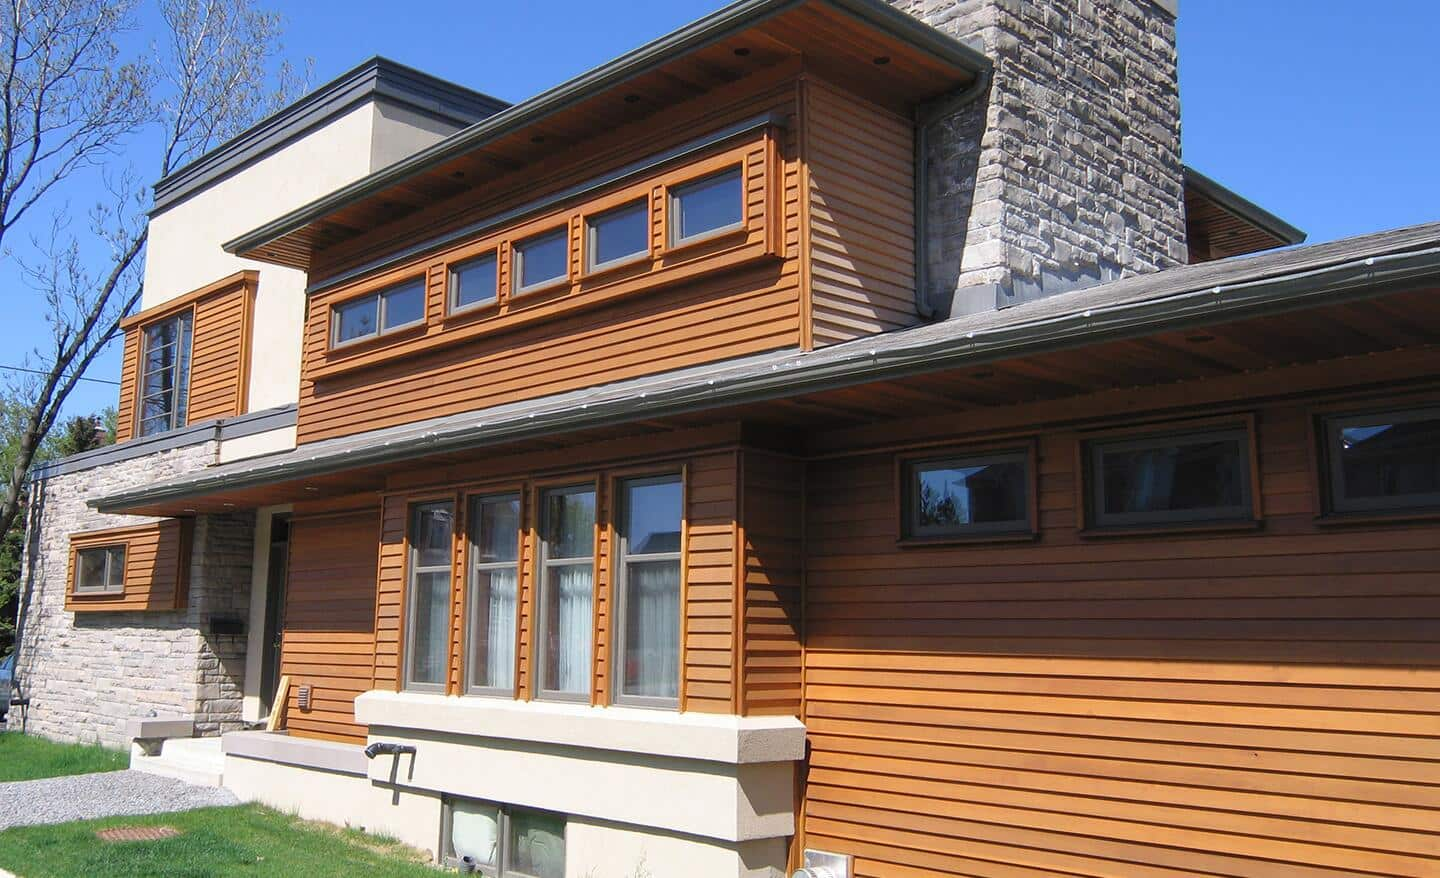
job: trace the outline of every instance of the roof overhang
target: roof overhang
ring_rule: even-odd
[[[177,514],[215,504],[254,487],[302,484],[367,467],[402,467],[427,456],[470,451],[514,441],[814,393],[1190,328],[1361,300],[1440,281],[1440,223],[1331,243],[1137,276],[995,312],[979,313],[807,352],[785,350],[341,438],[310,443],[288,453],[235,462],[89,500],[90,505],[105,513]]]
[[[1248,254],[1279,247],[1296,245],[1305,241],[1307,234],[1276,215],[1191,167],[1185,166],[1184,172],[1187,233],[1193,254],[1203,249],[1205,259],[1213,259]]]
[[[320,198],[224,244],[232,254],[308,270],[313,252],[436,201],[484,184],[487,165],[493,174],[540,159],[594,131],[598,118],[611,127],[639,120],[759,69],[796,57],[843,74],[863,69],[862,86],[897,102],[918,104],[971,84],[991,66],[987,58],[970,46],[879,0],[739,0],[717,12],[460,131],[403,160]]]

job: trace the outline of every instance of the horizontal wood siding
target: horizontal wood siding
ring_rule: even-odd
[[[1073,874],[1077,875],[1440,875],[1440,621],[1440,525],[1318,525],[1306,409],[1290,403],[1258,410],[1259,462],[1265,519],[1261,531],[1086,539],[1077,533],[1076,434],[1041,435],[1039,542],[898,549],[893,456],[880,454],[815,462],[808,473],[806,720],[812,748],[803,821],[805,846],[855,853],[859,876]]]
[[[737,548],[738,480],[738,452],[725,452],[692,459],[688,466],[685,592],[685,625],[682,636],[683,655],[682,709],[708,713],[736,713],[737,678],[735,639]]]
[[[288,675],[291,683],[286,717],[290,733],[298,736],[357,742],[365,740],[366,730],[354,721],[354,697],[371,688],[375,663],[376,573],[379,509],[374,507],[312,516],[297,515],[292,521],[280,673]],[[310,710],[299,709],[298,687],[312,686]]]
[[[192,523],[191,519],[165,519],[144,525],[75,534],[71,535],[67,572],[66,609],[78,613],[134,611],[158,611],[182,609],[187,605]],[[124,592],[116,594],[75,594],[76,555],[82,548],[125,546]]]
[[[132,329],[124,333],[119,398],[117,406],[116,443],[128,441],[134,437],[137,399],[137,390],[141,335],[138,329]]]
[[[802,621],[801,616],[802,542],[804,461],[748,449],[743,452],[741,521],[744,540],[743,614],[741,679],[743,696],[742,713],[749,715],[771,714],[801,716]]]
[[[809,200],[807,207],[813,343],[818,347],[920,323],[914,300],[913,127],[910,121],[812,78],[806,82],[804,148]]]
[[[375,636],[373,685],[376,689],[398,691],[400,686],[400,651],[406,568],[408,507],[404,497],[388,496],[384,499],[380,536],[374,630]]]

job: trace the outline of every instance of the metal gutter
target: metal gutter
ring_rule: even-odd
[[[223,250],[239,256],[292,232],[352,202],[409,179],[442,162],[464,155],[524,126],[530,125],[689,51],[696,50],[806,2],[823,2],[865,22],[945,62],[978,75],[989,67],[988,59],[959,41],[878,0],[738,0],[723,9],[477,123],[401,161],[350,184],[223,244]]]
[[[464,451],[524,438],[806,394],[1173,330],[1366,298],[1422,280],[1440,280],[1440,245],[1421,250],[1355,258],[1332,265],[1270,277],[1183,290],[1146,299],[1087,308],[991,328],[957,332],[914,344],[903,344],[906,335],[946,325],[934,324],[807,353],[787,351],[714,366],[675,386],[665,387],[666,375],[609,388],[615,395],[578,402],[576,393],[463,418],[447,418],[442,426],[412,425],[412,435],[373,435],[362,445],[363,435],[324,450],[322,443],[286,454],[223,466],[166,483],[92,499],[87,503],[102,512],[122,512],[129,508],[337,472],[364,466],[402,462],[428,454]]]
[[[1307,236],[1305,232],[1191,167],[1184,166],[1184,182],[1204,196],[1214,201],[1226,210],[1289,245],[1295,245],[1304,242]]]
[[[459,228],[425,240],[310,285],[306,289],[307,294],[317,293],[393,265],[397,265],[423,254],[517,221],[526,216],[583,196],[718,145],[730,139],[768,126],[783,127],[786,120],[778,114],[766,114],[749,119],[606,173]]]

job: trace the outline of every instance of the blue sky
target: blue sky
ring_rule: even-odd
[[[1312,243],[1440,218],[1440,174],[1433,157],[1440,120],[1434,110],[1440,83],[1434,41],[1440,30],[1440,5],[1428,0],[1386,0],[1364,4],[1338,0],[1182,0],[1179,32],[1184,161],[1308,231]],[[723,0],[553,0],[547,4],[484,2],[380,2],[376,0],[295,0],[273,3],[287,17],[286,52],[293,59],[313,58],[313,84],[321,84],[370,56],[380,54],[511,101],[523,99],[720,7]],[[45,331],[39,302],[0,266],[8,313],[0,325],[0,365],[14,365]],[[79,414],[114,404],[115,387],[85,383],[72,397],[69,412]],[[90,376],[114,380],[119,370],[118,348],[95,363]],[[81,214],[95,198],[82,190],[70,193],[70,204]]]

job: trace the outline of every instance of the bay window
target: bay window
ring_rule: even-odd
[[[411,509],[409,578],[408,585],[405,679],[407,688],[419,691],[445,691],[450,626],[451,562],[454,510],[450,501],[417,504]]]
[[[619,619],[617,703],[672,707],[679,701],[682,480],[678,474],[626,480],[620,483],[617,558],[616,569]]]
[[[514,493],[476,497],[470,503],[470,554],[468,594],[468,647],[467,690],[474,694],[512,695],[514,691],[518,611],[520,496]]]
[[[587,701],[590,690],[593,627],[596,499],[594,486],[582,485],[546,490],[541,498],[541,565],[539,607],[539,667],[537,693],[542,697]]]

